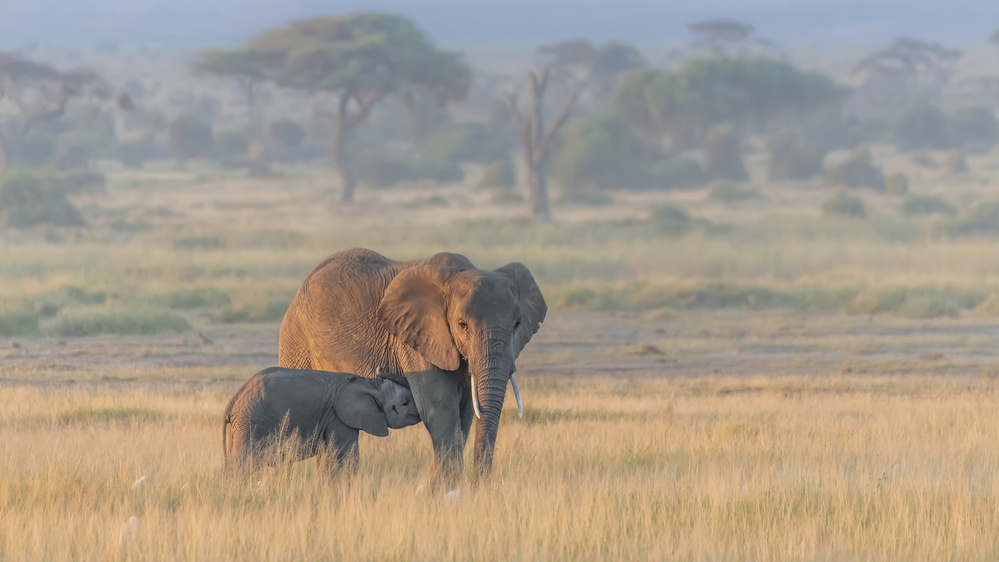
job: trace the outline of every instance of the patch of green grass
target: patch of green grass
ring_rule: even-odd
[[[139,421],[137,422],[153,421],[161,418],[161,413],[151,409],[123,407],[116,408],[108,407],[83,407],[77,409],[62,411],[56,417],[57,421],[64,424],[82,424]]]
[[[92,291],[84,287],[79,286],[69,285],[55,291],[56,294],[61,293],[74,302],[81,304],[89,305],[104,304],[108,297],[107,293],[100,291]]]
[[[939,197],[935,196],[921,196],[909,195],[902,203],[899,208],[900,213],[906,216],[922,216],[934,214],[952,215],[956,213],[955,207]]]
[[[124,311],[116,313],[102,313],[59,318],[53,329],[57,335],[69,337],[81,337],[105,334],[124,335],[152,335],[189,331],[192,327],[185,318],[168,312],[138,312]]]
[[[30,312],[6,312],[0,314],[0,335],[8,337],[24,335],[36,331],[38,328],[39,319],[38,314]]]
[[[191,288],[158,295],[153,300],[159,302],[171,309],[178,310],[189,310],[203,308],[214,308],[231,305],[231,300],[227,292],[210,287]]]
[[[750,188],[743,188],[732,182],[725,180],[719,180],[714,182],[709,186],[708,199],[727,205],[736,205],[744,202],[763,199],[759,192]]]
[[[186,250],[211,249],[219,249],[222,245],[222,241],[220,237],[216,236],[203,236],[199,237],[187,237],[174,240],[173,245],[175,249]]]
[[[242,323],[264,323],[281,321],[290,303],[289,301],[275,301],[264,304],[255,303],[246,305],[239,308],[229,307],[220,310],[211,316],[213,322],[225,324]]]

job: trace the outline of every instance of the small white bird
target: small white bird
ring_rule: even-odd
[[[135,481],[132,486],[133,489],[137,489],[147,485],[148,483],[148,477],[144,475]]]
[[[445,494],[444,499],[445,503],[449,505],[453,504],[457,501],[460,496],[460,489],[456,489],[450,491]]]
[[[137,531],[138,517],[133,515],[121,526],[120,537],[123,542],[134,538]]]

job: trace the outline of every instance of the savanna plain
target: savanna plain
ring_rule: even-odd
[[[897,195],[858,192],[868,210],[866,219],[822,215],[829,188],[807,185],[755,186],[756,197],[735,202],[703,192],[620,193],[598,206],[565,203],[554,206],[556,225],[522,221],[523,207],[495,204],[487,191],[464,184],[360,191],[352,204],[337,203],[327,174],[289,166],[283,178],[250,179],[217,169],[107,169],[107,192],[74,199],[91,228],[6,231],[0,237],[0,560],[644,560],[994,560],[999,558],[999,347],[999,256],[993,237],[950,235],[976,203],[998,196],[996,153],[968,158],[973,173],[958,179],[938,177],[885,148],[877,155],[886,167],[909,173],[914,194],[945,196],[957,210],[953,216],[902,216]],[[548,317],[517,363],[526,408],[522,419],[508,402],[489,479],[465,483],[456,501],[420,487],[432,459],[429,437],[420,426],[397,430],[387,439],[361,438],[362,468],[354,479],[331,483],[316,477],[312,462],[300,463],[276,482],[222,481],[221,413],[231,393],[260,367],[276,364],[277,330],[283,311],[307,272],[326,255],[359,245],[402,260],[446,250],[464,254],[482,268],[520,260],[534,272],[550,306]],[[666,205],[683,212],[649,213]],[[749,158],[754,177],[763,164]]]

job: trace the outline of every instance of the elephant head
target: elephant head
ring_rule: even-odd
[[[381,437],[388,436],[388,428],[397,429],[418,423],[420,419],[412,393],[402,376],[397,380],[386,377],[371,379],[353,376],[337,393],[334,403],[334,409],[338,418],[348,426]]]
[[[508,379],[512,384],[521,414],[522,404],[515,375],[515,361],[546,316],[547,306],[537,284],[528,269],[521,263],[511,263],[492,271],[469,269],[463,270],[444,266],[422,265],[403,270],[389,284],[377,309],[377,317],[388,331],[436,367],[448,371],[459,371],[465,361],[471,377],[472,400],[479,422],[476,429],[475,463],[480,471],[489,471]]]

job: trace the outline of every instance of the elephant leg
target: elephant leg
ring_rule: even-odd
[[[317,456],[317,466],[320,472],[326,474],[332,479],[344,474],[353,475],[357,473],[359,464],[358,430],[345,426],[337,428],[333,435],[327,437],[325,441],[319,448]]]
[[[431,437],[435,458],[429,477],[429,485],[433,488],[455,489],[460,479],[463,469],[463,451],[468,429],[463,430],[463,422],[460,405],[461,398],[460,385],[456,383],[454,375],[431,368],[431,370],[407,373],[414,399],[424,425]]]

